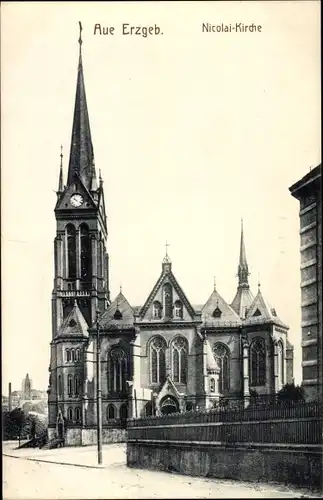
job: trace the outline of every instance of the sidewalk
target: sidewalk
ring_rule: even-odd
[[[71,465],[89,468],[109,468],[112,466],[125,465],[125,457],[126,443],[117,443],[102,445],[103,464],[98,466],[97,457],[97,447],[94,445],[82,447],[66,447],[54,449],[47,449],[31,448],[17,449],[18,442],[11,442],[3,442],[3,455],[15,458],[19,458],[29,460],[36,460],[40,462],[45,462],[64,465]]]

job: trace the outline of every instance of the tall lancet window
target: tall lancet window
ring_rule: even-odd
[[[213,351],[215,359],[220,370],[219,374],[219,378],[218,385],[220,394],[225,395],[228,393],[230,384],[230,352],[227,346],[221,343],[216,343],[214,346]]]
[[[283,388],[284,382],[284,349],[282,341],[279,341],[277,345],[277,360],[278,368],[277,366],[278,372],[278,379],[279,389]]]
[[[76,232],[75,228],[72,224],[68,224],[66,228],[67,250],[67,270],[68,278],[71,279],[75,279],[76,277]]]
[[[164,308],[165,314],[163,315],[167,318],[172,318],[173,313],[172,294],[172,288],[170,284],[166,283],[163,288],[164,294]]]
[[[160,337],[156,337],[151,340],[150,346],[150,363],[151,383],[156,384],[161,384],[165,381],[166,377],[166,366],[165,359],[166,347],[166,343],[164,339]]]
[[[110,351],[109,358],[109,388],[110,392],[124,393],[127,389],[126,382],[128,378],[128,359],[126,354],[124,350],[119,348],[115,348]]]
[[[252,341],[250,348],[250,364],[249,364],[251,372],[250,375],[250,380],[251,386],[261,386],[265,385],[266,381],[266,347],[265,340],[261,338],[257,338]]]
[[[90,282],[92,277],[91,266],[91,240],[89,236],[89,231],[88,227],[83,223],[80,228],[80,259],[81,279],[86,282]]]
[[[171,350],[172,358],[172,373],[173,381],[177,383],[181,383],[186,384],[187,380],[187,356],[188,348],[186,339],[182,337],[178,337],[173,341]]]

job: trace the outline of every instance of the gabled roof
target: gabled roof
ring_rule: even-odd
[[[269,305],[265,300],[263,296],[259,286],[258,292],[253,302],[250,307],[245,320],[245,324],[249,324],[265,322],[271,322],[275,324],[283,327],[288,328],[288,326],[278,317],[276,312],[274,308]]]
[[[245,319],[246,315],[246,314],[252,303],[254,299],[254,297],[252,293],[251,292],[249,287],[244,287],[238,286],[236,294],[232,302],[231,306],[234,311],[238,314],[240,318]]]
[[[237,326],[241,325],[241,319],[231,307],[221,296],[215,289],[204,306],[202,310],[202,320],[204,326]],[[218,316],[214,316],[215,310],[220,312]]]
[[[88,337],[88,325],[81,311],[78,306],[77,301],[75,300],[73,309],[71,311],[65,319],[62,324],[58,332],[57,337],[67,337],[65,336],[74,337],[78,337],[82,336],[84,337]]]
[[[104,329],[124,329],[133,328],[134,324],[134,311],[125,297],[121,291],[100,318],[99,321],[100,326]]]
[[[140,317],[143,318],[154,299],[158,291],[163,284],[163,283],[167,281],[171,284],[183,303],[192,319],[196,316],[196,314],[193,308],[179,284],[172,271],[170,262],[164,262],[163,265],[161,274],[153,288],[140,312]]]

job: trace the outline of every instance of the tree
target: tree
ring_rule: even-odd
[[[26,422],[26,416],[24,412],[19,408],[16,408],[7,414],[6,422],[5,422],[7,427],[6,432],[11,438],[15,438],[18,436],[19,441],[19,445],[20,447],[20,442],[23,431],[23,428]]]
[[[305,400],[304,391],[303,387],[297,385],[296,387],[294,383],[290,383],[292,384],[285,384],[282,389],[278,392],[277,397],[277,401],[279,404],[283,404],[303,401]]]

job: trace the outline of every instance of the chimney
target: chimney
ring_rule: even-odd
[[[11,382],[9,382],[9,387],[8,392],[9,390],[8,406],[8,411],[11,412],[12,408],[12,397]]]

